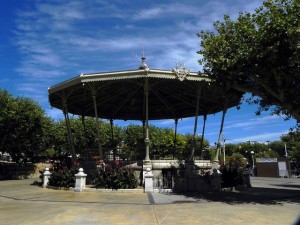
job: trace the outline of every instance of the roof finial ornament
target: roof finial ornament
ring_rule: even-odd
[[[172,69],[172,72],[175,73],[176,77],[181,81],[183,81],[190,72],[186,67],[184,64],[185,63],[176,63],[176,67]]]
[[[146,59],[144,55],[144,48],[142,51],[142,55],[141,60],[142,58],[142,63],[139,68],[140,69],[149,70],[149,68],[145,62]]]

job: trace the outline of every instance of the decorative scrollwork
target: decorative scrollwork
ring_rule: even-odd
[[[175,73],[177,78],[181,81],[183,81],[190,72],[185,66],[183,63],[176,63],[176,68],[173,68],[172,71],[173,72]]]

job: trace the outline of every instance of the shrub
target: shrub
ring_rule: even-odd
[[[242,173],[247,164],[247,159],[243,157],[244,156],[238,153],[233,153],[232,155],[227,158],[227,164],[220,169],[222,174],[222,187],[235,187],[242,184],[243,182]]]
[[[51,173],[48,184],[51,186],[67,188],[71,187],[75,187],[75,179],[76,169],[74,168],[69,169],[67,166],[57,165],[55,165],[51,171]]]
[[[232,155],[227,158],[227,166],[229,166],[231,168],[235,169],[242,168],[246,167],[247,163],[247,159],[241,154],[237,153],[233,153]]]
[[[137,186],[137,181],[132,170],[121,165],[120,161],[115,161],[117,162],[105,164],[105,167],[100,169],[99,170],[96,174],[93,180],[94,185],[95,184],[96,188],[100,188],[113,189],[115,190],[120,189],[127,189],[136,188]]]
[[[240,168],[236,168],[224,167],[220,170],[222,174],[222,187],[225,188],[231,187],[235,187],[242,184],[242,169]]]

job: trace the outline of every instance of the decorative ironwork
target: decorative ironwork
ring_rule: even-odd
[[[156,189],[161,190],[166,189],[170,189],[172,190],[174,186],[174,177],[170,175],[162,175],[160,176],[155,177],[153,181],[154,185],[153,184],[155,190]]]
[[[181,81],[183,81],[190,72],[185,66],[183,63],[176,63],[176,68],[173,68],[172,71],[173,72],[176,74],[177,78]]]

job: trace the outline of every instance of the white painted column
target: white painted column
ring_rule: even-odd
[[[149,151],[150,153],[149,147],[150,143],[149,134],[149,104],[148,100],[149,92],[149,82],[148,78],[145,78],[144,90],[145,100],[145,134],[145,148],[146,148],[144,164],[150,164],[151,161],[150,160]]]
[[[221,151],[221,144],[220,142],[222,137],[223,129],[224,121],[227,110],[228,109],[224,106],[223,112],[222,113],[222,117],[220,129],[218,139],[216,153],[215,159],[212,161],[216,164],[219,163],[219,155]]]
[[[65,96],[63,99],[64,104],[64,108],[63,111],[65,119],[67,130],[69,142],[71,148],[72,158],[73,163],[76,159],[76,156],[74,144],[74,141],[71,129],[70,120],[69,118],[67,105],[66,101],[67,101]]]
[[[98,147],[100,156],[100,160],[103,161],[104,159],[103,151],[102,146],[100,135],[100,125],[98,115],[97,102],[96,97],[97,99],[96,92],[95,88],[92,88],[92,95],[94,107],[95,113],[95,118],[96,126],[98,141]]]
[[[76,174],[75,175],[76,180],[75,184],[75,188],[74,191],[77,192],[82,192],[85,187],[86,183],[86,176],[88,175],[83,172],[83,168],[80,168],[78,173]]]
[[[45,168],[45,170],[43,174],[43,186],[44,188],[48,186],[49,179],[51,175],[51,171],[50,173],[49,168]]]
[[[147,168],[147,170],[144,176],[145,176],[145,183],[144,183],[145,185],[144,192],[152,192],[154,191],[153,182],[153,174],[150,168]]]
[[[198,92],[197,99],[196,108],[196,112],[194,124],[193,140],[193,144],[189,159],[189,161],[194,161],[194,155],[196,147],[196,142],[197,132],[198,118],[199,114],[200,94],[200,88],[198,88],[197,94]]]

